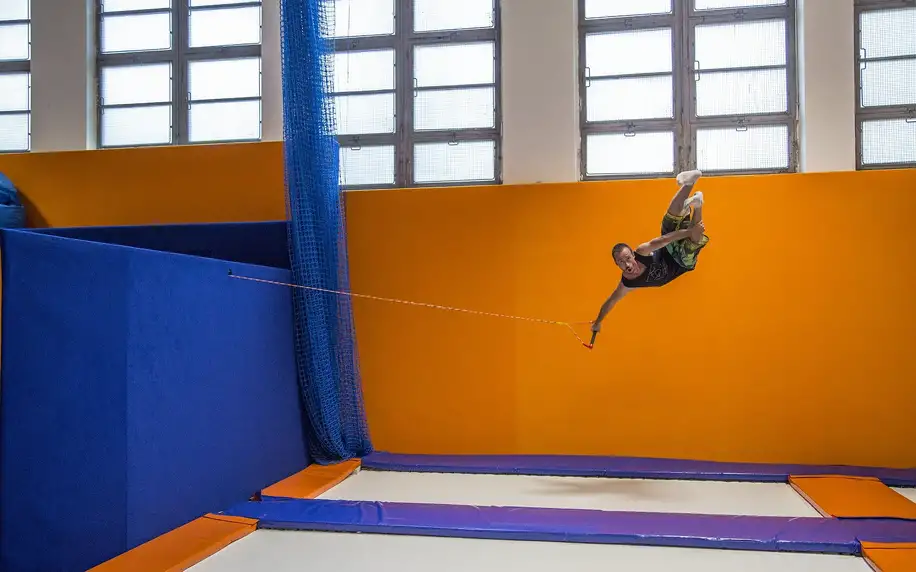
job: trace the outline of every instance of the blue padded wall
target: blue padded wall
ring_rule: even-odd
[[[293,326],[291,292],[285,288],[231,279],[227,270],[255,277],[289,281],[289,272],[146,251],[133,254],[129,306],[128,368],[131,387],[127,395],[128,422],[129,544],[139,544],[173,528],[186,515],[194,516],[225,507],[307,466],[293,349]]]
[[[0,569],[11,572],[30,570],[84,570],[197,517],[247,499],[258,490],[301,469],[308,464],[293,352],[292,298],[288,289],[231,279],[227,272],[288,282],[290,271],[91,242],[22,231],[3,232],[3,346],[0,406]]]
[[[0,386],[0,569],[6,572],[65,570],[84,570],[99,556],[118,554],[126,545],[127,475],[126,371],[127,361],[128,255],[125,251],[19,232],[3,232],[2,367]]]
[[[287,222],[273,222],[214,224],[62,228],[44,229],[36,232],[84,240],[176,253],[186,254],[216,259],[289,269],[290,265],[287,241]]]

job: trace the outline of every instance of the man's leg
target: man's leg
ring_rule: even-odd
[[[696,265],[696,257],[700,250],[708,243],[709,239],[704,233],[701,239],[696,242],[691,238],[683,240],[683,247],[682,264],[686,267],[691,268]],[[702,216],[703,202],[702,195],[698,201],[694,202],[692,215],[690,225],[692,227],[702,223]]]
[[[687,202],[695,184],[702,174],[701,171],[688,171],[678,174],[677,181],[680,187],[677,193],[673,198],[670,204],[667,213],[673,217],[682,217],[686,215]]]
[[[679,191],[672,200],[662,224],[662,236],[683,228],[689,228],[701,223],[702,219],[703,196],[700,191],[690,195],[695,184],[702,174],[700,171],[687,171],[678,175],[677,179],[680,186]],[[668,245],[668,250],[683,267],[692,270],[696,264],[696,258],[699,252],[709,240],[705,234],[699,242],[694,242],[689,238],[677,241]]]
[[[702,215],[703,203],[702,198],[697,202],[694,202],[693,206],[692,225],[696,225],[702,223]]]

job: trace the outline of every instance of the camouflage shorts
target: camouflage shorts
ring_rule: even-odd
[[[666,248],[678,264],[685,268],[692,270],[696,265],[698,256],[700,252],[706,245],[709,241],[709,237],[704,235],[698,243],[688,238],[683,239],[670,243]],[[691,214],[679,217],[666,213],[663,219],[661,228],[662,236],[691,226]]]

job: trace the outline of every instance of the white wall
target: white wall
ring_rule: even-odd
[[[579,125],[577,0],[501,0],[503,150],[503,171],[505,183],[576,181],[579,177]],[[95,148],[94,40],[94,0],[32,0],[32,151],[53,151]],[[802,146],[802,171],[854,170],[855,166],[855,112],[853,0],[799,0],[800,126]],[[263,0],[263,136],[265,140],[282,140],[282,98],[280,46],[280,0]]]
[[[94,0],[31,0],[31,151],[64,151],[94,148],[96,143],[96,103],[94,73],[95,29]]]
[[[506,184],[541,182],[563,182],[579,180],[578,51],[577,0],[501,0],[503,155],[503,179]]]
[[[801,171],[813,172],[856,170],[855,144],[855,113],[857,92],[855,84],[854,17],[854,0],[799,0],[799,46],[801,165]]]
[[[282,66],[280,49],[281,41],[280,0],[263,0],[262,5],[262,139],[272,141],[283,140],[282,86],[281,71]]]

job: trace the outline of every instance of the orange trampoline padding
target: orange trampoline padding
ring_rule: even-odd
[[[255,531],[258,521],[254,519],[208,514],[131,550],[90,570],[90,572],[181,572],[191,567],[236,541]]]
[[[894,544],[883,544],[863,542],[862,547],[863,555],[870,566],[877,572],[913,572],[916,568],[916,543]]]
[[[916,504],[885,485],[878,479],[867,477],[833,476],[790,476],[789,481],[793,488],[824,516],[840,518],[890,518],[916,520]]]
[[[329,490],[344,480],[360,468],[360,460],[352,460],[326,466],[311,465],[304,470],[261,491],[262,497],[276,497],[306,499],[316,498]]]

